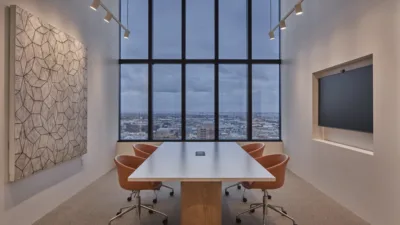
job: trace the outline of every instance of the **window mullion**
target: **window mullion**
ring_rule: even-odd
[[[182,75],[181,82],[181,93],[182,91],[181,98],[181,105],[182,109],[181,118],[181,130],[182,140],[186,140],[186,64],[182,62],[181,67],[181,77]],[[181,0],[182,10],[181,27],[181,31],[182,39],[181,37],[182,47],[182,61],[185,62],[186,56],[186,0]]]
[[[247,58],[249,63],[247,65],[247,79],[248,77],[247,84],[247,111],[248,109],[247,118],[247,138],[248,140],[252,140],[252,91],[252,66],[251,62],[252,56],[252,0],[247,0]]]
[[[214,52],[215,56],[214,73],[214,112],[215,120],[214,118],[215,124],[215,129],[214,133],[215,137],[215,140],[219,141],[219,62],[218,64],[219,56],[219,0],[214,0]]]
[[[148,115],[148,138],[150,141],[153,140],[153,78],[153,66],[152,62],[153,56],[153,0],[149,0],[148,3],[148,21],[149,25],[148,34],[148,56],[149,60],[148,65]]]

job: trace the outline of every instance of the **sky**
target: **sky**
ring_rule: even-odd
[[[186,21],[186,58],[191,59],[214,59],[214,0],[187,0]],[[181,55],[181,5],[180,0],[154,0],[153,54],[154,58],[167,59],[179,59]],[[219,49],[221,59],[247,59],[246,32],[246,0],[220,0]],[[143,59],[148,57],[148,15],[147,0],[129,0],[129,9],[127,5],[127,0],[121,0],[121,20],[132,31],[129,40],[121,39],[121,58]],[[186,66],[186,112],[191,113],[214,113],[214,65],[197,64]],[[181,65],[153,65],[153,109],[155,113],[170,113],[181,112]],[[247,65],[219,65],[219,86],[220,112],[247,112]],[[121,113],[127,113],[146,112],[148,107],[148,65],[124,64],[121,67]],[[253,112],[279,112],[279,65],[253,65]],[[253,0],[253,13],[252,17],[253,25],[253,59],[279,59],[279,37],[270,42],[268,35],[270,23],[269,6],[269,0]],[[272,0],[273,8],[273,25],[278,24],[278,0]]]

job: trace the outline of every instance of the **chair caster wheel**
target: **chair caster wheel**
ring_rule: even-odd
[[[158,202],[157,199],[153,199],[153,203],[156,204]]]
[[[150,213],[148,214],[153,214],[155,212],[152,210],[147,211]]]
[[[241,223],[241,219],[240,218],[236,218],[236,223]]]
[[[253,213],[255,212],[255,209],[253,209],[248,212]]]
[[[237,189],[240,190],[241,189],[241,185],[237,185]]]
[[[228,196],[229,196],[229,192],[227,191],[225,191],[225,195]]]
[[[168,219],[165,219],[161,222],[165,225],[169,224],[168,223]]]
[[[272,198],[272,197],[273,196],[269,195],[267,196],[270,201]]]
[[[131,202],[132,198],[133,197],[128,197],[127,200],[129,202]]]
[[[171,197],[174,196],[174,192],[172,191],[169,193]]]
[[[123,212],[120,211],[119,210],[116,214],[117,217],[119,215]]]
[[[247,202],[247,198],[243,198],[242,200],[245,204]]]

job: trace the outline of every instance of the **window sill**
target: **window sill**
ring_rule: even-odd
[[[153,141],[147,140],[118,140],[117,143],[132,142],[132,143],[137,142],[155,143],[164,142],[282,142],[282,140],[281,139],[273,140],[260,140],[256,139],[258,140],[151,140]]]
[[[313,141],[330,145],[345,149],[353,151],[364,154],[372,156],[374,155],[374,152],[367,150],[359,148],[346,145],[338,143],[325,140],[319,139],[314,138]]]

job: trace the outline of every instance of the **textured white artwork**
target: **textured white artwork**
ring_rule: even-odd
[[[10,6],[10,117],[9,125],[10,129],[9,168],[9,181],[15,181],[79,156],[87,153],[87,92],[86,49],[78,40],[50,25],[17,6]]]

